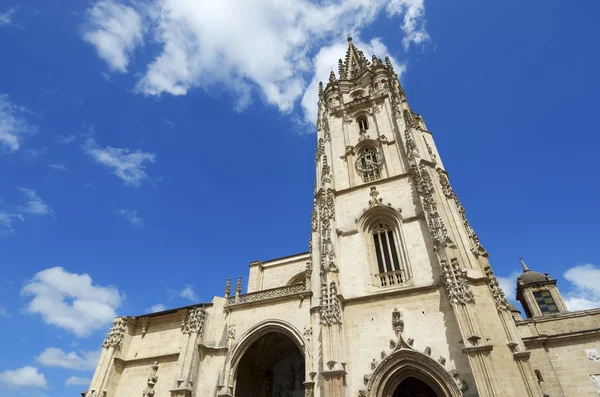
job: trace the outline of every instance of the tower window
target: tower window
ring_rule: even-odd
[[[357,119],[358,126],[359,125],[360,132],[365,131],[367,131],[369,127],[368,125],[368,121],[366,117],[367,116],[362,116]]]
[[[383,160],[375,148],[369,148],[364,149],[360,154],[356,162],[356,168],[362,175],[364,182],[367,182],[380,179],[381,177],[381,169],[383,164]]]
[[[558,307],[557,307],[555,302],[551,294],[548,290],[537,291],[533,292],[533,294],[542,314],[550,314],[559,313]]]
[[[407,277],[402,268],[400,257],[398,242],[395,235],[394,229],[386,221],[378,221],[371,232],[373,246],[377,263],[378,277],[382,286],[401,284],[405,282]]]

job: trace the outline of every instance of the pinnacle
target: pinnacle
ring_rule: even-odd
[[[525,263],[523,259],[524,258],[519,258],[523,269],[523,272],[526,272],[531,271],[529,269]]]

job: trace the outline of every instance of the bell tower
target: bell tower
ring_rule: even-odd
[[[413,327],[432,327],[422,322],[427,310],[412,303],[415,297],[432,303],[446,320],[441,329],[455,323],[455,339],[461,343],[463,355],[455,359],[472,380],[474,395],[489,396],[512,395],[538,395],[538,386],[528,370],[525,350],[509,310],[509,305],[488,262],[488,255],[467,219],[465,210],[452,187],[433,138],[422,117],[411,109],[390,59],[373,56],[369,61],[349,37],[345,60],[340,59],[337,76],[332,70],[326,85],[319,83],[315,188],[309,258],[306,269],[307,286],[312,291],[311,318],[313,333],[318,330],[321,356],[307,372],[321,375],[323,396],[345,397],[348,369],[356,346],[349,347],[350,324],[363,317],[365,308],[358,302],[383,302],[393,298],[401,305],[406,305],[405,318],[414,318]],[[494,354],[515,363],[513,369],[518,379],[513,381],[514,394],[505,394],[492,360]]]

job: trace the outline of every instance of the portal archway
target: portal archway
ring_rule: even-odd
[[[304,397],[304,385],[305,363],[304,356],[293,339],[284,333],[271,330],[253,341],[244,351],[236,367],[235,388],[234,397]]]

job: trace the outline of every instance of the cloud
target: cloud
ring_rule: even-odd
[[[20,214],[15,213],[11,213],[4,211],[0,210],[0,236],[5,236],[13,234],[14,232],[13,224],[15,220],[24,221],[24,217]]]
[[[517,277],[522,273],[517,271],[513,271],[509,276],[503,277],[496,277],[499,283],[501,288],[505,294],[506,298],[513,302],[517,301],[516,300],[516,283]]]
[[[126,71],[133,51],[137,46],[142,44],[142,18],[133,8],[114,1],[107,1],[103,0],[96,3],[88,12],[88,23],[84,28],[83,39],[95,46],[99,57],[103,59],[108,65],[111,70],[124,73]]]
[[[158,304],[151,306],[152,307],[145,309],[150,313],[154,313],[163,311],[167,309],[166,305],[162,304]]]
[[[62,328],[80,337],[88,336],[93,330],[106,328],[116,316],[116,310],[120,305],[123,298],[117,288],[92,285],[92,279],[89,275],[66,272],[62,267],[53,267],[39,272],[21,290],[22,295],[33,298],[25,307],[29,313],[40,314],[46,323]]]
[[[65,385],[70,386],[76,386],[74,385],[81,386],[89,386],[91,383],[91,379],[87,378],[80,377],[74,376],[72,376],[65,380]]]
[[[134,226],[138,227],[142,227],[143,225],[143,219],[138,215],[138,211],[137,210],[133,210],[119,209],[117,213],[125,218],[128,222]]]
[[[19,207],[19,211],[23,213],[31,214],[36,215],[53,215],[53,211],[50,206],[46,203],[36,194],[35,190],[31,189],[23,188],[19,188],[24,194],[27,200],[26,205]]]
[[[4,308],[5,307],[0,306],[0,317],[9,318],[10,316],[9,312]]]
[[[3,12],[0,12],[0,27],[5,26],[12,24],[15,14],[18,8],[18,6],[17,6],[10,8]]]
[[[0,373],[0,383],[10,388],[17,388],[28,387],[43,388],[47,388],[47,382],[44,374],[38,372],[37,368],[29,366],[26,366],[19,369],[13,370],[8,370]]]
[[[25,117],[29,111],[23,107],[15,105],[10,101],[7,94],[0,94],[0,151],[4,150],[9,153],[15,152],[20,148],[23,141],[27,136],[35,132],[36,128],[28,123]]]
[[[574,288],[569,293],[565,294],[564,299],[568,309],[573,311],[580,310],[585,310],[600,307],[600,270],[594,264],[586,264],[573,267],[569,269],[563,274],[564,278],[570,282]]]
[[[427,42],[430,38],[425,29],[425,22],[424,15],[425,13],[424,0],[391,0],[386,7],[387,16],[404,15],[403,22],[401,28],[405,36],[402,41],[405,49],[407,49],[411,44],[418,45]]]
[[[51,347],[46,349],[35,359],[42,365],[50,367],[58,367],[68,369],[83,371],[91,371],[95,370],[101,354],[101,350],[93,351],[82,351],[78,353],[73,351],[68,353],[58,348]]]
[[[65,165],[58,163],[56,164],[49,164],[49,167],[55,169],[63,171],[67,171],[68,169]]]
[[[103,166],[124,181],[125,184],[137,187],[141,186],[143,181],[149,179],[148,175],[145,171],[146,163],[155,163],[155,154],[138,150],[132,152],[126,148],[115,148],[108,146],[104,148],[99,147],[93,139],[89,138],[84,147],[85,152],[97,163]]]
[[[55,139],[60,143],[67,144],[71,143],[76,140],[77,137],[73,134],[69,134],[71,135],[57,135]]]
[[[125,71],[129,55],[146,39],[159,47],[156,57],[137,71],[140,77],[136,85],[137,92],[147,95],[185,95],[189,90],[200,87],[208,90],[225,89],[233,94],[236,110],[242,110],[249,105],[256,94],[284,113],[289,113],[304,95],[314,75],[314,56],[321,47],[334,45],[341,32],[349,30],[357,32],[368,28],[379,15],[401,19],[405,45],[423,43],[428,36],[424,28],[424,0],[337,0],[318,2],[307,0],[286,1],[260,0],[252,1],[242,0],[200,1],[154,0],[146,3],[135,3],[136,11],[122,4],[118,5],[127,9],[126,15],[137,13],[137,17],[123,18],[109,27],[104,23],[99,31],[103,34],[110,32],[134,32],[127,37],[136,37],[125,44],[123,39],[113,46],[118,62],[109,63],[116,70]],[[140,17],[147,28],[138,38]],[[341,51],[330,66],[337,70],[337,59],[345,54]],[[91,14],[100,6],[105,8],[106,1],[100,1],[92,9]],[[98,18],[92,16],[91,23],[97,25]],[[388,54],[376,53],[380,58]],[[110,2],[116,8],[118,3]]]
[[[180,290],[179,296],[183,298],[189,299],[190,301],[197,302],[199,299],[197,295],[194,291],[192,286],[190,285],[186,285],[186,286],[181,292]]]

